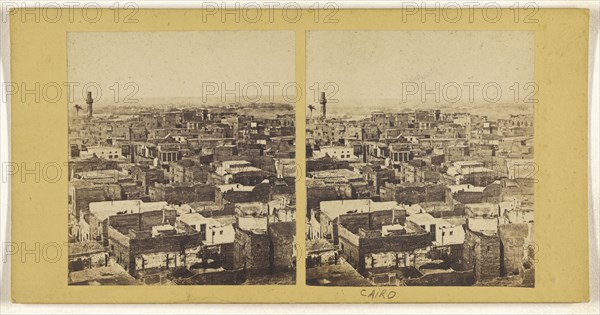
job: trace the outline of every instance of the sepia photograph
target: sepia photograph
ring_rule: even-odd
[[[271,285],[295,283],[296,256],[295,189],[296,180],[294,83],[295,73],[295,39],[293,31],[191,31],[187,32],[85,32],[67,33],[68,77],[74,92],[68,103],[69,177],[68,202],[68,284],[73,285]]]
[[[307,36],[307,62],[306,173],[307,196],[306,269],[307,285],[320,286],[480,286],[535,287],[534,186],[537,166],[534,162],[534,110],[537,89],[534,78],[534,33],[525,31],[308,31]]]

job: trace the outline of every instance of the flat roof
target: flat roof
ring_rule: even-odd
[[[167,202],[163,201],[157,202],[144,202],[141,200],[119,200],[115,201],[111,201],[91,202],[89,205],[89,211],[102,221],[111,216],[116,215],[119,213],[136,213],[147,212],[166,209],[173,209],[173,207],[169,206]]]
[[[332,178],[345,178],[347,179],[362,178],[362,175],[356,172],[346,169],[332,169],[334,170],[329,170],[309,172],[309,173],[314,179]]]
[[[356,211],[359,213],[364,213],[388,210],[405,210],[404,206],[399,204],[395,201],[376,202],[369,199],[352,199],[348,200],[340,200],[324,201],[320,202],[320,211],[332,220],[351,211]]]
[[[419,225],[427,226],[433,224],[437,224],[439,223],[438,219],[435,218],[431,215],[427,213],[413,213],[415,214],[410,214],[407,218],[407,220],[409,220]]]
[[[253,190],[255,186],[247,186],[239,184],[227,184],[223,185],[219,185],[217,186],[216,187],[223,192],[228,191],[245,191],[249,192]]]
[[[486,187],[475,186],[470,184],[462,184],[458,185],[450,185],[447,187],[451,190],[452,194],[460,191],[469,192],[483,192]]]

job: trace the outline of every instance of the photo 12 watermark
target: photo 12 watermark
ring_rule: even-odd
[[[81,100],[87,100],[90,92],[93,98],[96,103],[103,99],[109,99],[109,102],[116,103],[139,103],[138,94],[140,90],[140,86],[135,82],[114,82],[112,85],[104,86],[96,82],[3,82],[1,87],[2,91],[2,101],[7,102],[9,97],[14,100],[29,104],[37,103],[50,104],[62,102],[66,96],[67,103],[72,103]]]
[[[501,101],[507,101],[515,103],[533,104],[538,102],[537,96],[539,91],[538,85],[534,82],[515,82],[508,85],[496,82],[401,82],[401,99],[404,104],[409,100],[419,100],[423,103],[473,103],[477,102],[490,103],[497,103]]]
[[[8,12],[2,18],[5,23],[10,19],[19,19],[19,21],[26,23],[57,23],[61,22],[74,23],[81,21],[88,23],[98,23],[104,21],[109,21],[115,23],[131,24],[139,22],[138,15],[140,8],[136,2],[106,2],[84,1],[32,2],[5,1],[1,4],[3,12]]]

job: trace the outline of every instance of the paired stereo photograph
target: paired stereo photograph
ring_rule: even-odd
[[[68,103],[69,184],[68,191],[68,285],[294,285],[300,272],[308,286],[464,286],[535,287],[534,197],[534,108],[537,87],[534,83],[534,34],[524,31],[306,31],[306,91],[296,81],[296,36],[294,31],[244,31],[120,32],[70,32],[67,37],[68,81],[91,83],[76,87],[76,96]],[[297,200],[296,191],[306,191],[302,201]],[[305,144],[295,141],[304,132]],[[297,152],[306,153],[301,164]],[[305,231],[299,240],[296,231]]]

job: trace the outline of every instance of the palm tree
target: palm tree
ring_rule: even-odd
[[[308,105],[308,108],[310,112],[310,118],[312,118],[312,111],[316,109],[317,108],[313,105],[312,104]]]
[[[76,115],[78,116],[78,112],[83,109],[79,104],[76,104],[74,107],[76,111]]]

